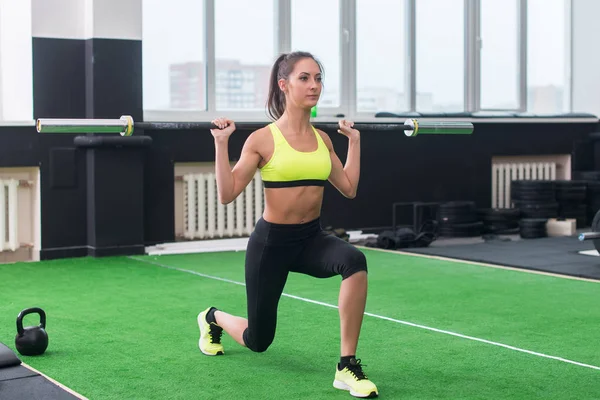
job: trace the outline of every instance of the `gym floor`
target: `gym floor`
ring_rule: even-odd
[[[339,322],[336,306],[340,279],[317,279],[292,273],[280,303],[277,337],[266,353],[253,353],[235,343],[229,336],[224,335],[225,356],[205,357],[198,349],[197,313],[211,305],[245,317],[244,251],[175,255],[70,259],[0,266],[3,286],[0,308],[0,340],[14,350],[15,319],[20,310],[37,305],[45,310],[50,345],[44,356],[20,356],[23,362],[79,395],[91,399],[189,399],[193,398],[294,399],[350,399],[350,394],[332,388],[334,368],[339,356]],[[378,385],[381,399],[535,399],[596,398],[600,368],[598,346],[600,307],[599,281],[517,268],[506,268],[415,253],[382,251],[363,247],[370,266],[370,291],[358,353],[370,378]],[[36,389],[24,379],[8,380],[0,368],[0,385],[3,389],[3,399],[23,398]],[[37,325],[36,316],[26,316],[25,325]],[[64,398],[74,398],[63,389]]]
[[[575,236],[549,237],[530,239],[522,239],[518,235],[502,235],[489,240],[484,240],[480,237],[476,238],[444,239],[433,242],[429,247],[404,249],[406,252],[478,262],[556,274],[600,280],[600,258],[595,248],[592,240],[579,241],[577,235],[582,232],[590,232],[590,227],[579,231]]]

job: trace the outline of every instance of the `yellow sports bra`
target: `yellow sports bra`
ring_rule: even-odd
[[[316,150],[311,152],[300,152],[291,147],[275,123],[270,123],[269,127],[274,139],[274,149],[273,154],[270,159],[260,170],[263,183],[266,188],[294,187],[295,186],[323,186],[329,177],[331,170],[331,160],[329,151],[316,129],[312,127],[318,142],[318,146]]]

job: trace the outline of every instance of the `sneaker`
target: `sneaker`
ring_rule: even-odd
[[[349,365],[340,370],[338,365],[336,369],[335,378],[333,385],[335,388],[349,391],[352,396],[360,398],[373,398],[378,397],[378,390],[374,383],[371,382],[363,371],[360,359],[351,358]]]
[[[198,315],[197,319],[200,330],[199,348],[204,354],[212,356],[217,355],[224,355],[224,349],[221,343],[221,338],[223,330],[220,326],[215,323],[209,323],[206,319],[207,315],[211,308],[211,306]]]

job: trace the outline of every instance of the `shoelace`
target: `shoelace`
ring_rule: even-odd
[[[220,344],[223,330],[222,328],[212,323],[209,324],[210,327],[209,334],[211,338],[211,343],[216,344]]]
[[[350,363],[346,366],[351,373],[358,379],[356,380],[368,379],[367,376],[362,369],[362,366],[366,366],[366,364],[361,364],[361,360],[360,359],[356,359],[356,364]]]

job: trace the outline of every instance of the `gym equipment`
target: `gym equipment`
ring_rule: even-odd
[[[424,223],[420,230],[416,233],[411,227],[402,227],[393,231],[387,230],[382,231],[377,237],[375,243],[366,246],[392,250],[406,248],[428,247],[431,243],[437,239],[437,221],[429,220]]]
[[[335,236],[342,239],[342,240],[349,241],[349,235],[344,228],[338,228],[334,229],[332,226],[328,226],[324,228],[323,229],[324,233]]]
[[[438,211],[438,216],[439,228],[438,232],[439,236],[448,237],[472,237],[481,236],[483,231],[484,223],[478,219],[477,211],[475,202],[471,201],[451,201],[440,204]]]
[[[122,136],[131,136],[133,133],[133,128],[134,122],[132,117],[123,115],[120,119],[37,119],[36,124],[36,129],[38,133],[118,133]]]
[[[491,208],[485,209],[477,209],[477,219],[483,222],[483,233],[492,235],[505,234],[514,234],[519,233],[519,221],[521,217],[521,213],[519,209],[509,208],[505,209]]]
[[[44,353],[48,346],[48,335],[45,329],[46,327],[46,314],[41,308],[37,307],[28,308],[20,312],[17,317],[17,334],[15,340],[15,344],[18,352],[22,355],[29,356],[40,355]],[[36,313],[40,315],[40,324],[37,326],[33,326],[23,327],[23,319],[27,314]]]
[[[538,238],[547,237],[547,233],[546,224],[549,219],[543,218],[522,218],[519,222],[519,233],[521,238],[529,239],[533,239]]]
[[[117,133],[123,136],[132,136],[135,128],[155,130],[210,129],[216,128],[211,122],[143,122],[135,123],[131,116],[124,115],[119,119],[55,119],[41,118],[36,120],[36,129],[38,133],[95,133],[104,134]],[[392,123],[357,123],[353,126],[359,130],[389,131],[391,132],[404,131],[405,135],[411,137],[427,134],[439,135],[460,134],[472,134],[474,129],[473,124],[469,122],[429,121],[421,121],[417,119],[406,119],[404,124]],[[252,122],[241,122],[236,124],[237,129],[256,129],[263,127],[266,123]],[[317,128],[324,130],[335,131],[340,127],[337,123],[317,123],[312,124]]]
[[[592,232],[581,233],[578,237],[580,241],[589,240],[593,240],[594,247],[600,254],[600,209],[595,215],[592,222],[591,226]]]
[[[547,180],[513,180],[511,183],[511,199],[516,209],[520,210],[522,218],[531,219],[547,219],[559,216],[559,205],[556,199],[555,181]]]

